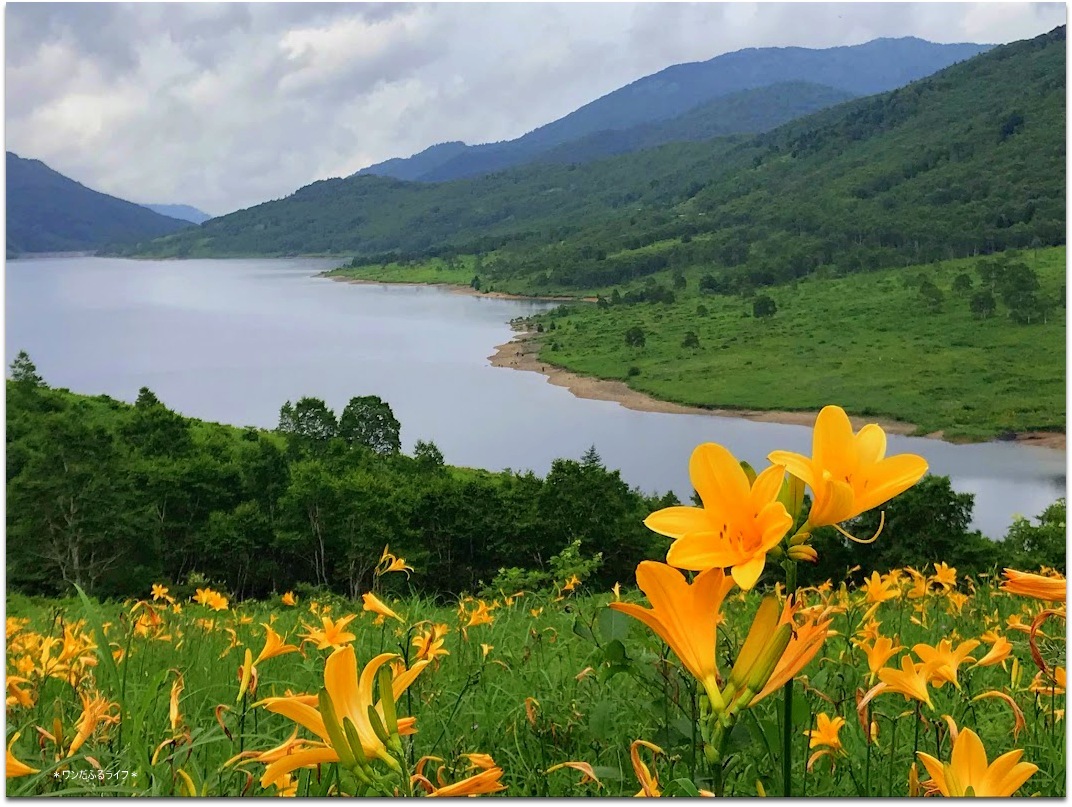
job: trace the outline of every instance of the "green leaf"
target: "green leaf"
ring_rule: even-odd
[[[594,644],[598,644],[596,637],[589,625],[583,622],[579,617],[574,620],[572,628],[573,633],[583,639]]]
[[[671,781],[664,790],[663,796],[680,796],[692,798],[699,798],[699,791],[695,784],[689,779],[683,777]]]
[[[589,729],[596,740],[607,742],[613,739],[615,725],[620,721],[616,705],[609,701],[598,701],[589,714]]]
[[[92,628],[95,635],[97,646],[96,651],[101,660],[103,669],[110,680],[113,692],[119,693],[121,689],[121,680],[115,660],[112,655],[108,639],[103,627],[103,623],[98,610],[82,589],[75,583],[76,590],[85,610],[87,620]]]
[[[597,623],[600,637],[606,642],[617,640],[623,640],[627,638],[632,626],[633,619],[625,614],[610,608],[604,608],[599,613]]]

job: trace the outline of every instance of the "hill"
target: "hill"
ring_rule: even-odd
[[[41,161],[22,158],[8,151],[6,161],[7,181],[7,253],[91,250],[109,245],[147,240],[188,227],[188,222],[161,215],[142,206],[92,190],[51,169]]]
[[[213,217],[209,214],[189,205],[179,204],[147,204],[143,206],[157,213],[168,217],[190,222],[196,224],[200,224]]]
[[[486,152],[467,151],[418,178],[423,181],[440,181],[460,176],[475,175],[508,168],[518,163],[581,163],[676,142],[705,140],[732,135],[761,133],[794,119],[852,99],[854,95],[834,88],[803,82],[787,82],[721,96],[667,121],[640,124],[624,129],[609,129],[593,133],[531,155],[509,144]]]
[[[212,220],[194,232],[177,234],[150,244],[141,255],[193,255],[318,253],[355,254],[369,263],[425,256],[482,253],[488,277],[506,291],[575,293],[632,282],[666,268],[708,266],[728,289],[770,285],[819,270],[841,273],[1031,246],[1064,244],[1065,28],[998,48],[895,91],[838,105],[757,136],[671,144],[581,165],[530,165],[483,177],[433,185],[366,176],[315,183],[289,197]]]
[[[598,136],[614,141],[607,133],[672,119],[720,97],[789,82],[803,82],[830,87],[850,97],[889,91],[989,49],[991,45],[965,44],[937,44],[911,37],[895,39],[879,39],[860,45],[822,49],[792,48],[751,48],[718,56],[704,62],[674,65],[603,96],[568,115],[512,141],[471,146],[452,142],[447,149],[437,146],[406,160],[395,159],[369,167],[358,172],[424,181],[443,181],[484,174],[533,161],[539,155],[554,147]],[[736,132],[757,132],[757,128],[731,128]],[[619,153],[610,148],[599,150],[601,154]]]

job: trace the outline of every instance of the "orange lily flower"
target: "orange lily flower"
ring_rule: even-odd
[[[921,643],[913,646],[913,651],[929,670],[929,683],[936,688],[941,688],[947,681],[959,689],[959,683],[957,679],[957,673],[959,666],[968,660],[975,661],[967,655],[980,644],[978,640],[973,639],[964,641],[954,650],[951,641],[943,638],[936,647]]]
[[[630,758],[637,778],[641,785],[641,789],[635,796],[640,797],[658,797],[662,794],[658,786],[657,774],[652,772],[640,757],[639,750],[640,746],[646,747],[656,755],[665,753],[661,748],[649,742],[642,740],[636,740],[631,743],[630,750]]]
[[[842,744],[839,738],[839,731],[846,723],[845,719],[839,716],[831,718],[825,713],[818,713],[816,721],[816,728],[812,730],[807,730],[802,733],[809,738],[809,748],[824,746],[836,752],[842,750]]]
[[[381,616],[395,619],[401,622],[406,621],[372,593],[366,593],[362,595],[364,605],[363,610],[367,612],[371,612]]]
[[[811,458],[790,451],[775,451],[768,455],[769,462],[784,466],[789,473],[804,482],[812,491],[813,501],[808,521],[812,526],[837,525],[886,502],[914,485],[926,473],[928,466],[922,456],[903,454],[885,457],[887,442],[885,432],[876,424],[868,424],[854,434],[850,420],[841,407],[831,405],[823,408],[816,418],[813,435],[813,449]]]
[[[113,709],[118,710],[120,705],[109,701],[101,695],[91,695],[84,692],[80,694],[83,705],[83,710],[75,725],[76,734],[67,752],[66,757],[73,756],[94,733],[99,725],[118,724],[120,717],[111,713]]]
[[[297,606],[297,597],[292,591],[288,591],[282,595],[281,600],[282,604],[291,607]]]
[[[414,719],[398,720],[394,715],[394,703],[428,663],[422,660],[392,680],[389,693],[380,687],[381,702],[374,702],[373,687],[380,669],[398,655],[386,653],[374,657],[359,671],[352,644],[332,652],[325,665],[324,686],[319,696],[269,697],[257,704],[292,720],[320,737],[321,744],[285,756],[269,764],[260,780],[263,787],[298,768],[336,761],[351,769],[359,768],[379,758],[393,769],[400,769],[399,763],[391,756],[372,721],[372,713],[377,716],[380,729],[390,735],[414,733]]]
[[[641,561],[636,570],[637,583],[653,607],[649,610],[633,603],[615,602],[608,606],[642,621],[669,645],[681,663],[704,687],[713,705],[724,706],[717,679],[716,652],[717,625],[723,620],[720,612],[723,600],[733,586],[733,580],[723,574],[720,567],[701,572],[690,585],[681,572],[668,565],[651,561]]]
[[[426,632],[415,637],[412,641],[412,645],[417,648],[416,659],[421,660],[436,660],[440,656],[448,655],[451,653],[443,647],[446,635],[449,631],[449,627],[445,624],[435,624]]]
[[[12,736],[7,745],[6,764],[6,778],[9,779],[38,773],[39,769],[33,768],[17,759],[13,754],[12,747],[21,735],[21,732],[16,732]]]
[[[901,658],[901,670],[886,668],[878,671],[878,676],[881,682],[872,691],[881,688],[886,691],[902,694],[908,699],[915,699],[933,708],[933,704],[930,699],[927,683],[930,676],[930,670],[926,664],[917,665],[906,655]]]
[[[1001,589],[1006,592],[1048,601],[1065,602],[1067,585],[1065,578],[1061,577],[1049,577],[1006,568],[1003,573],[1006,579],[1001,585]]]
[[[935,574],[931,576],[930,581],[939,585],[946,589],[951,589],[956,587],[957,577],[955,567],[950,567],[944,562],[934,564]]]
[[[494,793],[504,790],[508,787],[500,782],[504,770],[499,767],[491,767],[467,778],[451,784],[442,784],[438,787],[433,786],[430,781],[422,775],[414,774],[412,778],[413,783],[419,784],[426,789],[428,797],[448,797],[471,796]]]
[[[384,549],[380,560],[374,575],[378,577],[391,572],[404,572],[408,577],[413,568],[407,565],[404,559],[396,556],[389,552],[389,544]]]
[[[343,629],[356,617],[356,613],[340,618],[337,622],[326,616],[321,617],[322,628],[314,629],[305,624],[308,633],[301,635],[305,641],[313,642],[317,645],[316,649],[321,650],[329,648],[337,649],[354,641],[357,636]]]
[[[1019,749],[1005,753],[989,764],[985,748],[977,735],[970,729],[961,729],[953,745],[950,763],[945,763],[923,752],[916,752],[931,776],[931,783],[925,783],[946,797],[1010,797],[1038,770],[1038,766],[1020,761],[1024,751]]]
[[[576,770],[582,773],[582,779],[576,784],[581,785],[589,783],[594,783],[601,789],[603,785],[596,775],[590,763],[577,761],[568,761],[554,765],[547,769],[547,774],[560,769],[569,768]]]
[[[877,637],[871,644],[861,643],[857,646],[866,654],[871,675],[869,680],[873,682],[879,670],[883,668],[892,656],[904,648],[899,645],[895,645],[893,640],[887,637]]]
[[[749,590],[754,586],[763,571],[767,554],[780,542],[792,525],[792,518],[778,498],[784,478],[784,468],[778,464],[766,469],[752,483],[736,458],[724,446],[706,442],[695,449],[689,463],[690,478],[703,503],[703,507],[675,506],[653,512],[644,522],[648,528],[675,540],[667,554],[667,563],[678,568],[699,571],[714,568],[731,568],[732,577],[742,589]]]

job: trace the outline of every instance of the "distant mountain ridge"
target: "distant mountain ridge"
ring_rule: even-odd
[[[585,138],[613,136],[606,133],[669,120],[723,96],[789,82],[801,82],[829,87],[855,97],[893,90],[992,48],[992,44],[938,44],[912,37],[895,39],[881,38],[860,45],[818,49],[799,48],[751,48],[717,56],[707,61],[674,65],[651,75],[643,77],[515,140],[470,146],[455,141],[431,147],[410,158],[397,158],[367,167],[356,173],[433,182],[476,176],[530,162],[543,152]],[[591,152],[593,144],[589,138],[587,148]]]
[[[143,206],[157,213],[168,217],[190,222],[196,224],[200,224],[214,217],[192,206],[183,204],[145,204]]]
[[[567,287],[610,285],[644,276],[665,267],[701,264],[754,275],[758,286],[789,273],[798,277],[825,266],[844,272],[1024,247],[1065,243],[1065,27],[998,48],[889,93],[860,98],[794,120],[764,134],[674,143],[579,165],[526,165],[476,178],[439,183],[418,183],[371,175],[319,181],[281,199],[214,219],[192,232],[162,238],[135,253],[146,257],[323,254],[356,255],[371,264],[436,256],[480,253],[490,260],[482,276],[527,276],[537,294]]]
[[[172,233],[190,226],[189,222],[161,215],[145,207],[90,189],[50,168],[39,160],[22,158],[11,152],[6,152],[7,254],[96,250],[100,247],[144,241]]]

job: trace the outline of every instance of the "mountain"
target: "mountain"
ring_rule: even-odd
[[[432,184],[364,175],[315,183],[288,197],[206,222],[196,231],[162,238],[141,251],[141,255],[350,254],[375,262],[423,256],[484,253],[487,276],[536,289],[590,288],[634,281],[668,267],[701,266],[749,278],[757,286],[820,271],[844,273],[1028,246],[1065,243],[1065,28],[1061,27],[1041,37],[1000,47],[894,91],[854,100],[793,121],[762,135],[670,144],[580,165],[528,165],[483,177]]]
[[[536,155],[531,161],[541,163],[580,163],[675,142],[698,141],[738,134],[755,134],[765,132],[789,121],[849,100],[856,97],[844,91],[805,82],[787,82],[725,95],[664,122],[641,124],[626,129],[601,131],[555,147]]]
[[[190,222],[196,224],[200,224],[214,217],[198,209],[188,205],[178,204],[147,204],[143,206],[161,215],[180,220]]]
[[[407,159],[395,159],[369,167],[358,173],[428,181],[445,181],[504,169],[531,161],[535,156],[554,147],[604,132],[630,129],[635,126],[669,120],[717,98],[734,93],[789,82],[804,82],[834,88],[855,97],[892,90],[988,50],[992,45],[969,44],[937,44],[909,37],[876,39],[861,45],[822,49],[790,48],[752,48],[718,56],[704,62],[678,64],[633,82],[515,140],[472,146],[451,142],[449,150],[437,146]]]
[[[190,223],[161,215],[146,208],[90,189],[56,172],[40,161],[22,158],[9,151],[6,156],[7,222],[7,253],[93,250],[107,245],[145,241],[188,227]]]

